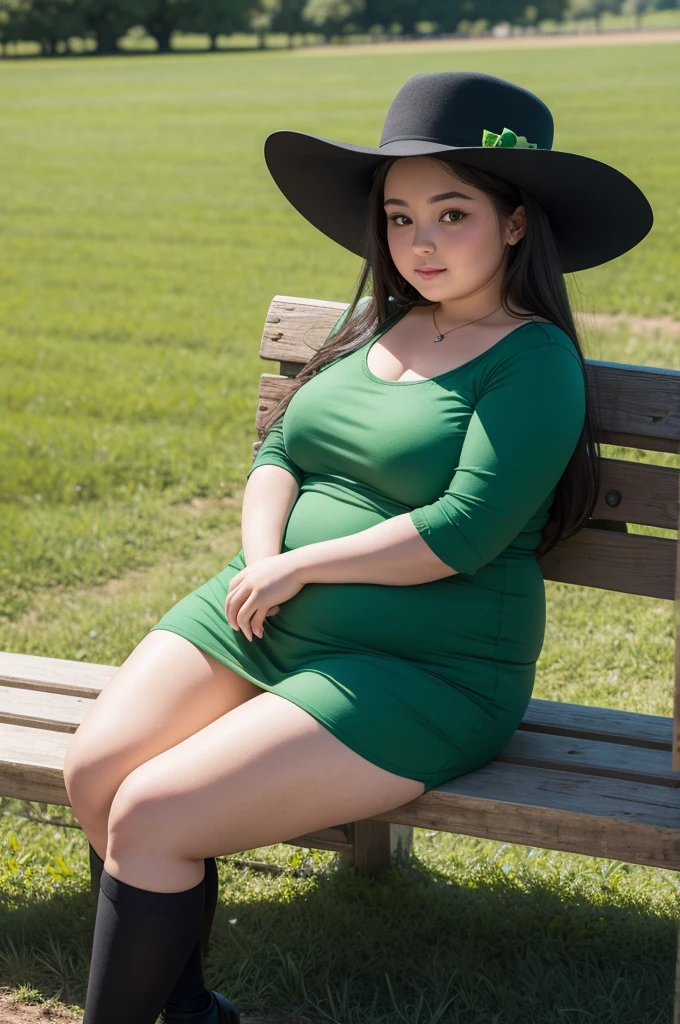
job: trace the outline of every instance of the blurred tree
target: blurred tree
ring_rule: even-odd
[[[246,12],[245,17],[250,30],[256,33],[258,40],[258,48],[266,48],[266,34],[270,31],[275,15],[279,8],[279,0],[256,0]]]
[[[186,6],[178,21],[177,28],[189,32],[204,33],[209,36],[212,50],[217,48],[216,40],[219,35],[230,35],[237,32],[249,32],[251,29],[247,19],[248,9],[242,0],[191,0]]]
[[[134,24],[142,25],[156,40],[159,52],[168,53],[171,49],[170,41],[173,32],[180,27],[181,20],[188,12],[189,7],[193,0],[129,0],[135,11]]]
[[[136,18],[136,6],[133,0],[77,0],[77,7],[84,26],[88,35],[92,36],[97,41],[97,52],[103,54],[111,54],[119,51],[118,42],[119,38],[125,35],[128,29],[137,23]]]
[[[63,42],[65,49],[69,38],[76,36],[82,37],[87,34],[80,15],[75,0],[18,0],[14,2],[2,0],[2,8],[4,17],[2,30],[5,41],[34,41],[39,43],[42,55],[51,56],[58,52],[58,44]]]
[[[294,35],[305,31],[307,27],[302,15],[306,0],[278,0],[276,8],[272,12],[270,31],[285,34],[288,38],[288,47],[292,48],[294,44]]]
[[[307,0],[302,13],[307,29],[311,26],[317,31],[323,34],[325,41],[329,42],[333,37],[343,33],[355,32],[359,33],[364,31],[364,18],[365,0]]]
[[[634,0],[633,7],[633,12],[635,20],[635,27],[639,30],[642,26],[642,18],[645,13],[651,9],[653,9],[653,0]]]
[[[570,14],[573,19],[578,20],[594,19],[595,27],[597,32],[602,31],[601,20],[604,13],[620,14],[625,0],[575,0],[572,4]]]
[[[562,22],[567,16],[569,12],[569,0],[535,0],[538,10],[538,23],[547,20],[554,21],[558,23]]]
[[[365,0],[365,4],[361,22],[366,31],[378,25],[383,26],[385,32],[389,32],[393,24],[398,23],[401,27],[401,34],[417,36],[416,24],[423,20],[430,20],[430,16],[427,12],[428,5],[427,0],[420,4],[410,0]],[[456,0],[441,0],[445,6],[456,6]]]
[[[459,0],[423,0],[420,10],[421,19],[435,22],[435,26],[434,35],[451,34],[455,32],[460,21],[463,17]]]

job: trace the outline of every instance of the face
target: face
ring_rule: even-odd
[[[430,156],[398,158],[390,167],[385,178],[384,195],[388,246],[397,271],[425,298],[434,302],[461,298],[499,287],[507,257],[506,244],[515,244],[525,232],[525,207],[519,206],[503,225],[499,223],[490,198],[476,187],[467,184]],[[421,267],[435,268],[441,272],[428,275],[418,272]],[[463,194],[440,198],[451,192]]]

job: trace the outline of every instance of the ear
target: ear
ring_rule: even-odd
[[[505,229],[505,239],[506,243],[514,245],[523,237],[526,231],[526,213],[524,205],[519,205],[511,215],[507,219]]]

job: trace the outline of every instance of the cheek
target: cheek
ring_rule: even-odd
[[[387,229],[387,237],[388,245],[391,255],[398,260],[400,254],[409,252],[411,248],[410,236],[406,229],[398,230]]]
[[[482,222],[476,219],[470,223],[471,218],[467,218],[457,228],[441,232],[438,242],[438,246],[442,254],[450,254],[452,258],[464,255],[470,264],[478,266],[493,265],[497,259],[499,248],[498,236],[493,224]]]

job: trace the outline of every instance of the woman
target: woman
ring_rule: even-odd
[[[276,842],[392,809],[492,759],[509,741],[528,705],[544,636],[545,594],[538,556],[585,526],[598,492],[597,456],[586,376],[562,274],[607,261],[635,246],[652,227],[648,201],[627,177],[598,160],[552,150],[553,122],[548,106],[528,90],[484,73],[446,71],[417,75],[402,87],[389,109],[378,149],[277,131],[264,144],[268,168],[290,202],[319,229],[366,260],[351,304],[270,417],[243,496],[242,548],[222,572],[176,603],[140,642],[102,692],[70,743],[64,771],[71,804],[103,864],[84,1024],[153,1024],[159,1012],[168,1024],[236,1024],[239,1014],[229,999],[203,985],[201,950],[216,902],[215,857]]]

